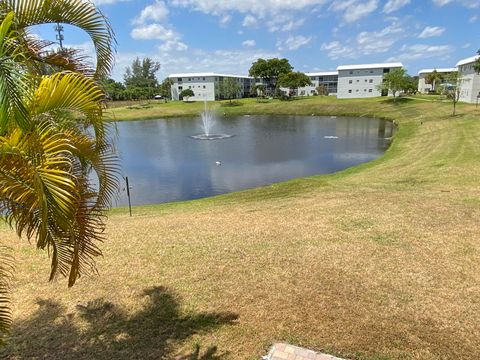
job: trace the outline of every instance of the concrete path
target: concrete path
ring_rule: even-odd
[[[344,360],[330,355],[313,352],[314,351],[287,344],[283,343],[278,343],[273,345],[268,355],[263,358],[263,360]]]

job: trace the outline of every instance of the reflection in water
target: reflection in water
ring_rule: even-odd
[[[376,119],[286,116],[249,116],[251,117],[218,118],[216,124],[216,132],[235,135],[230,139],[211,141],[197,141],[190,136],[198,133],[198,119],[182,118],[117,123],[119,135],[117,146],[121,158],[123,175],[130,177],[132,204],[138,205],[200,198],[273,183],[299,177],[335,172],[360,163],[373,160],[383,154],[393,133],[393,127],[391,123]],[[126,194],[122,191],[117,206],[127,205]],[[220,167],[215,162],[222,162]]]

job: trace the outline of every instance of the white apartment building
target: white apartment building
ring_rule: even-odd
[[[341,99],[344,98],[362,98],[384,96],[388,96],[392,95],[385,91],[378,90],[377,86],[383,82],[384,75],[394,69],[399,68],[403,68],[403,63],[396,63],[365,64],[359,65],[343,65],[337,67],[338,75],[338,86],[337,97]]]
[[[474,63],[480,56],[478,55],[466,59],[460,60],[457,64],[458,71],[461,78],[460,87],[460,95],[459,100],[464,102],[473,103],[477,103],[477,97],[480,97],[480,75],[476,73],[473,67]]]
[[[426,80],[427,76],[435,71],[441,75],[446,75],[458,70],[455,68],[441,68],[439,69],[423,69],[419,71],[418,91],[421,93],[428,93],[437,89],[439,85],[443,84],[447,82],[445,79],[441,79],[436,82],[435,85],[435,89],[433,89],[433,84],[427,84]]]
[[[225,78],[233,78],[237,80],[241,86],[242,90],[237,96],[237,98],[245,97],[249,96],[252,86],[256,83],[253,78],[246,76],[232,75],[213,73],[183,73],[179,74],[172,74],[168,77],[172,80],[171,92],[172,100],[180,100],[180,93],[186,89],[190,89],[194,92],[194,96],[189,98],[189,101],[212,101],[222,99],[222,95],[219,90],[222,83]]]
[[[305,73],[305,75],[309,77],[313,85],[297,88],[296,96],[310,96],[318,94],[316,88],[321,85],[323,85],[328,95],[337,95],[338,76],[338,72],[325,72]],[[284,93],[289,94],[287,93],[291,90],[287,88],[280,88]]]
[[[313,95],[317,93],[316,88],[323,84],[329,96],[330,95],[336,95],[338,87],[338,71],[332,72],[320,72],[306,73],[307,76],[309,76],[312,83],[312,85],[304,88],[299,88],[299,95]]]

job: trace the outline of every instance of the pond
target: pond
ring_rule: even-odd
[[[190,136],[202,133],[200,118],[180,118],[125,122],[117,123],[118,135],[116,146],[121,158],[122,175],[129,178],[132,205],[138,205],[196,199],[260,186],[311,175],[332,173],[361,163],[370,161],[382,155],[387,148],[394,129],[393,123],[382,120],[365,118],[306,116],[246,116],[216,118],[212,131],[233,136],[222,140],[196,140]],[[122,179],[122,190],[115,206],[126,206],[128,202],[124,184]]]

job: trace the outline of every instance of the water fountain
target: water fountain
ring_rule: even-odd
[[[215,114],[213,110],[208,109],[206,100],[204,103],[204,110],[201,114],[202,124],[203,130],[203,134],[193,135],[191,137],[197,140],[215,140],[226,139],[231,137],[234,135],[224,134],[211,134],[211,130],[215,122]]]

